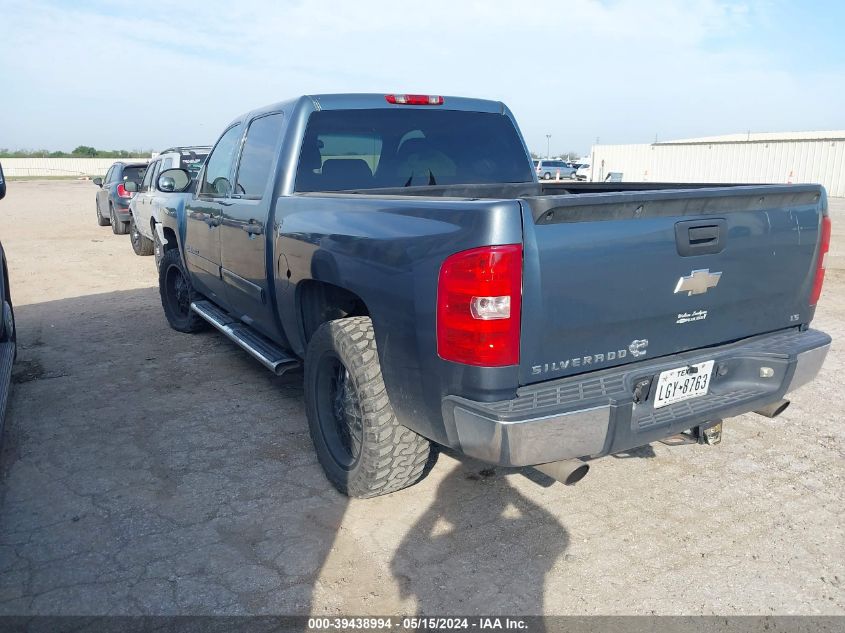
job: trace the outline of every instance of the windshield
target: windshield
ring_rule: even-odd
[[[430,185],[531,182],[533,178],[531,163],[513,124],[507,116],[497,114],[448,110],[400,109],[382,109],[366,110],[331,110],[311,113],[306,131],[297,171],[296,192]]]
[[[122,177],[124,181],[133,181],[140,184],[143,181],[146,170],[146,166],[126,166],[123,171]]]

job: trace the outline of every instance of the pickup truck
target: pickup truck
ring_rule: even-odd
[[[303,364],[306,412],[317,456],[330,482],[347,496],[370,497],[405,488],[424,476],[432,442],[495,465],[536,468],[567,484],[585,475],[590,459],[677,437],[706,444],[718,442],[723,418],[754,411],[773,418],[789,404],[784,396],[811,380],[820,369],[832,339],[810,326],[820,294],[830,233],[826,194],[821,185],[678,185],[647,183],[540,183],[511,111],[500,102],[428,95],[306,95],[244,114],[225,128],[199,174],[195,193],[164,215],[160,294],[167,321],[178,332],[196,332],[209,323],[278,375]]]

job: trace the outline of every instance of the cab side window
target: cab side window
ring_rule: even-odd
[[[141,189],[141,191],[148,191],[151,189],[153,180],[153,175],[158,162],[158,160],[151,165],[147,168]]]
[[[112,180],[113,174],[115,170],[115,166],[113,165],[108,171],[103,181],[105,185],[106,184],[112,182]]]
[[[236,124],[224,133],[208,158],[200,187],[200,195],[212,197],[223,197],[228,196],[232,189],[230,179],[231,168],[241,136],[241,124]]]
[[[254,120],[249,127],[239,163],[236,181],[235,195],[250,199],[260,199],[266,187],[274,161],[277,141],[282,127],[283,117],[281,113],[261,117]]]

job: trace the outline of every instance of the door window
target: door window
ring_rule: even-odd
[[[141,191],[149,191],[152,186],[152,181],[156,166],[158,165],[158,161],[155,161],[147,170],[142,184]]]
[[[226,131],[216,145],[208,159],[200,189],[200,194],[204,196],[217,197],[227,197],[231,191],[230,172],[241,135],[241,125],[237,124]]]
[[[114,164],[108,171],[104,179],[104,183],[108,183],[112,182],[113,173],[115,169],[115,168]]]
[[[248,199],[260,199],[265,189],[274,161],[277,140],[282,126],[283,114],[277,113],[256,119],[250,124],[242,151],[237,174],[235,194]]]

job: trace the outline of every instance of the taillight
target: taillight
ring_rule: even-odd
[[[476,366],[504,366],[518,364],[521,313],[522,273],[522,247],[519,243],[510,245],[482,247],[456,253],[447,258],[441,266],[438,283],[437,312],[437,354],[445,360]]]
[[[831,221],[829,216],[823,216],[821,225],[819,254],[817,264],[814,282],[809,302],[810,306],[815,306],[820,298],[825,274],[826,258],[829,250],[831,235]]]
[[[122,182],[117,187],[117,195],[122,198],[130,198],[132,195],[132,193],[128,192],[125,188]]]
[[[441,105],[445,102],[443,96],[427,95],[405,94],[390,94],[385,96],[388,103],[406,105]]]

